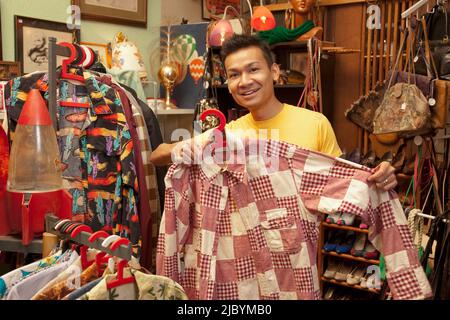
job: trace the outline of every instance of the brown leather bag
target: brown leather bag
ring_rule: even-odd
[[[437,129],[444,129],[446,125],[447,115],[447,111],[450,105],[450,81],[439,79],[439,73],[437,68],[432,54],[431,53],[425,19],[422,19],[422,25],[424,32],[424,38],[425,54],[423,55],[423,59],[427,68],[428,75],[432,75],[436,78],[433,82],[434,94],[434,103],[430,106],[431,114],[431,124],[432,128]]]
[[[422,92],[416,84],[410,82],[411,74],[414,79],[414,74],[411,73],[412,59],[410,56],[413,52],[407,52],[407,60],[406,65],[409,66],[408,83],[399,82],[392,86],[394,75],[393,71],[382,102],[375,112],[374,121],[374,134],[381,134],[395,132],[408,134],[423,130],[430,126],[430,118],[431,114],[427,100]],[[412,41],[413,36],[410,29],[409,32],[405,31],[393,70],[397,69],[398,64],[403,48],[407,36],[409,36],[409,41]]]

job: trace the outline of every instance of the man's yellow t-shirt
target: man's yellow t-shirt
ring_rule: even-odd
[[[335,134],[329,121],[323,114],[306,109],[292,106],[284,103],[282,111],[272,118],[267,120],[259,121],[255,121],[250,113],[234,121],[229,122],[226,126],[226,130],[247,136],[258,138],[272,139],[294,144],[300,147],[337,157],[341,155],[342,153],[337,142]]]

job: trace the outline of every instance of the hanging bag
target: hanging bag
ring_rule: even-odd
[[[427,99],[415,83],[411,83],[412,58],[410,56],[411,52],[407,52],[406,66],[409,69],[407,83],[399,82],[392,86],[394,73],[392,73],[382,102],[375,112],[374,121],[374,134],[380,134],[396,132],[406,134],[413,134],[428,127],[430,120],[430,111]],[[406,39],[409,35],[409,42],[412,39],[411,32],[405,31],[393,70],[396,70],[399,62]]]

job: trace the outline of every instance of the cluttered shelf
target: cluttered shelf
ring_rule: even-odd
[[[379,260],[368,259],[360,257],[356,257],[352,255],[342,253],[332,252],[334,251],[329,251],[321,250],[322,254],[337,257],[342,258],[344,259],[356,261],[370,264],[377,265],[379,264]]]
[[[377,294],[381,293],[379,292],[381,291],[377,289],[365,288],[364,288],[359,285],[351,285],[346,282],[334,280],[335,279],[328,279],[324,277],[321,277],[321,280],[324,282],[332,283],[333,284],[346,287],[360,290]]]

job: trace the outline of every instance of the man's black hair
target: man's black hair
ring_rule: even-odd
[[[223,62],[225,62],[226,57],[231,54],[239,50],[251,47],[255,47],[259,48],[262,52],[266,61],[268,64],[269,68],[271,68],[274,61],[273,54],[267,42],[254,36],[246,35],[242,35],[234,34],[231,38],[227,39],[222,45],[221,52],[221,57]]]

